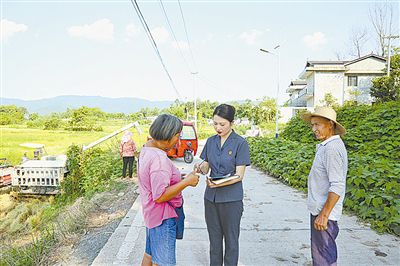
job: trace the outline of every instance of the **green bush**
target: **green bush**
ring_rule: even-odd
[[[103,191],[113,183],[117,177],[121,177],[122,173],[122,160],[119,154],[110,150],[106,150],[104,151],[98,148],[94,148],[85,152],[82,157],[81,167],[83,175],[80,183],[85,195],[90,196],[97,192]]]
[[[348,151],[349,165],[347,180],[346,197],[344,203],[345,209],[353,211],[362,219],[370,223],[372,227],[381,232],[390,232],[400,236],[400,106],[400,102],[388,102],[388,103],[370,106],[348,106],[338,109],[338,119],[346,128],[348,132],[343,138]],[[281,136],[286,137],[281,139],[255,138],[249,138],[251,160],[253,164],[290,185],[303,190],[307,190],[307,177],[311,167],[315,152],[315,145],[316,141],[310,138],[310,128],[297,116],[290,121]],[[304,140],[299,142],[294,140]]]
[[[38,118],[38,119],[30,121],[26,121],[28,122],[26,123],[28,128],[44,128],[44,119],[40,118]]]
[[[76,145],[71,145],[67,151],[69,175],[64,180],[62,186],[65,193],[65,197],[70,197],[75,198],[79,196],[90,196],[96,192],[103,191],[115,181],[117,177],[121,177],[122,171],[122,160],[118,152],[118,147],[111,147],[107,149],[93,148],[82,152],[80,148]],[[133,168],[136,168],[135,163]]]
[[[303,143],[315,143],[316,141],[312,132],[309,125],[300,118],[300,115],[304,112],[300,112],[288,122],[284,128],[283,132],[281,133],[281,137],[293,141],[297,141]]]
[[[62,127],[62,120],[60,118],[53,116],[51,117],[47,117],[49,118],[44,119],[44,124],[43,122],[44,128],[44,130],[53,130]]]
[[[287,140],[270,138],[248,138],[251,160],[252,164],[274,176],[279,178],[286,183],[296,188],[303,190],[307,188],[307,176],[312,163],[313,149],[312,150],[313,145],[307,144],[300,144],[300,143]]]

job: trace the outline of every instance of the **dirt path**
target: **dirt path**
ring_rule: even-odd
[[[90,265],[109,238],[132,205],[137,196],[137,186],[135,180],[124,179],[123,183],[127,185],[126,189],[118,191],[105,192],[95,195],[91,200],[96,207],[90,211],[87,220],[87,227],[84,233],[80,235],[73,236],[66,240],[56,249],[52,252],[50,265]]]

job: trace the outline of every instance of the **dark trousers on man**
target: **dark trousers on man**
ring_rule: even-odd
[[[243,211],[243,201],[239,201],[219,203],[212,202],[205,199],[205,217],[210,243],[210,266],[220,266],[224,264],[226,266],[235,266],[238,264],[239,250],[239,245],[240,223]],[[225,246],[225,255],[223,248],[223,239]]]
[[[128,165],[129,177],[132,178],[133,170],[133,168],[134,156],[130,156],[128,157],[123,157],[123,165],[122,176],[125,177],[126,177],[126,173],[127,167]]]
[[[310,215],[311,237],[311,249],[313,264],[313,266],[337,266],[337,247],[335,241],[337,237],[339,232],[339,228],[337,222],[338,221],[328,220],[328,226],[327,230],[319,231],[314,228],[314,222],[317,216]]]

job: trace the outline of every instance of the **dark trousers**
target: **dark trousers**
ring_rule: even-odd
[[[314,222],[317,216],[310,215],[311,237],[311,252],[313,262],[313,266],[333,266],[337,265],[337,247],[335,241],[337,237],[339,232],[339,228],[337,222],[338,221],[328,220],[328,226],[327,230],[319,231],[314,228]]]
[[[239,243],[240,223],[243,211],[243,201],[239,201],[220,203],[211,202],[205,199],[205,219],[206,221],[210,244],[210,266],[219,266],[223,265],[230,266],[235,266],[238,264],[239,250]],[[223,248],[223,239],[225,246],[225,255]]]
[[[126,177],[126,173],[127,167],[128,165],[129,171],[129,177],[132,178],[133,170],[134,155],[130,157],[123,157],[123,165],[122,176],[125,177]]]

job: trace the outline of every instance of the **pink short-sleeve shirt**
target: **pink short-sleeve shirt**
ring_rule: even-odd
[[[138,165],[139,188],[145,225],[149,228],[153,228],[161,225],[162,221],[171,218],[177,217],[176,213],[173,207],[168,204],[168,202],[158,203],[155,202],[165,191],[168,187],[181,181],[181,176],[179,171],[168,157],[164,151],[153,147],[143,147],[141,150]],[[180,207],[182,204],[182,195],[180,192],[178,195],[169,201],[174,207]]]

